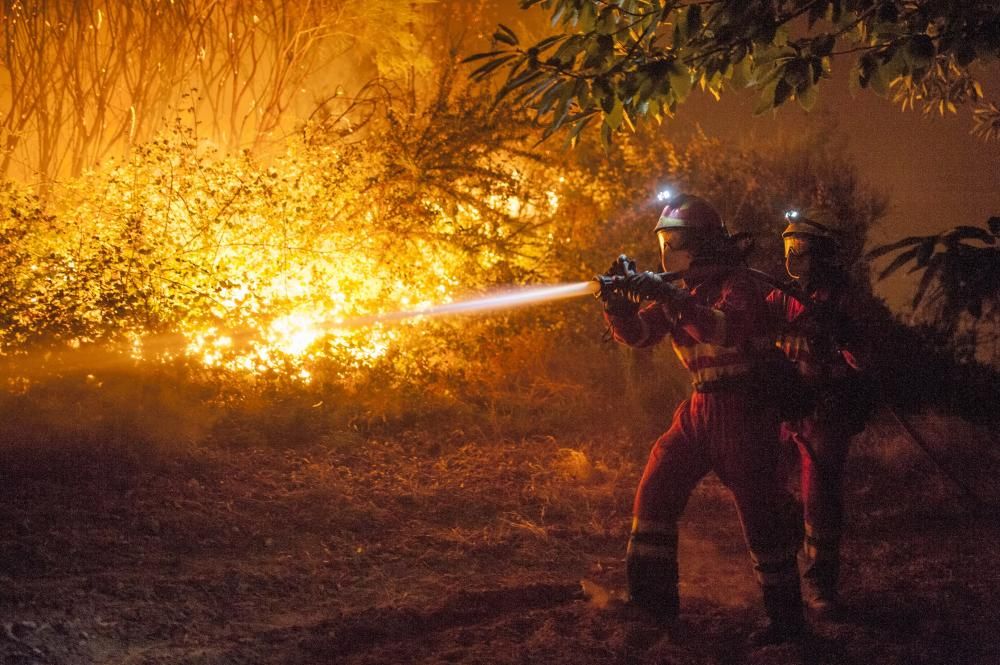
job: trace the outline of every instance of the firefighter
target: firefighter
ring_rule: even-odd
[[[790,290],[773,290],[767,300],[779,322],[778,345],[795,365],[809,399],[804,410],[783,424],[783,435],[798,447],[804,522],[804,541],[800,557],[803,593],[808,609],[820,620],[836,616],[840,544],[843,520],[842,480],[851,437],[861,431],[873,405],[872,390],[861,369],[866,354],[860,329],[862,304],[867,300],[837,261],[838,243],[831,216],[819,210],[802,214],[794,212],[786,213],[787,227],[783,233],[785,265],[794,287]]]
[[[677,356],[691,375],[694,393],[677,408],[670,428],[655,442],[635,496],[632,527],[626,558],[629,604],[669,625],[676,619],[679,609],[677,548],[678,520],[694,487],[710,471],[714,471],[733,495],[769,620],[768,626],[751,637],[754,644],[782,642],[803,637],[806,631],[795,558],[801,534],[793,500],[777,476],[779,420],[776,411],[759,396],[754,375],[758,350],[774,349],[767,325],[766,291],[747,272],[742,255],[714,209],[701,198],[680,194],[669,201],[655,227],[664,271],[684,271],[680,287],[651,272],[634,273],[635,264],[622,256],[607,274],[625,277],[624,291],[607,296],[604,311],[616,341],[635,347],[652,346],[670,335]]]

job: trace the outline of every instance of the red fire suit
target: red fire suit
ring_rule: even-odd
[[[799,450],[805,537],[801,554],[804,591],[812,602],[835,600],[839,571],[839,550],[843,521],[843,470],[852,436],[863,430],[872,402],[870,391],[861,380],[860,367],[864,351],[857,328],[862,316],[860,310],[861,296],[850,288],[845,278],[827,280],[826,286],[808,290],[805,303],[780,290],[773,290],[768,297],[768,304],[779,322],[778,345],[795,364],[814,403],[813,408],[801,418],[783,424],[782,435],[796,444]]]
[[[776,411],[756,394],[753,374],[757,350],[771,345],[765,293],[744,268],[708,267],[689,272],[690,299],[676,311],[656,302],[631,315],[606,314],[616,340],[634,347],[651,346],[671,334],[675,352],[692,377],[695,392],[676,409],[670,428],[654,444],[635,497],[633,525],[627,555],[629,591],[632,601],[665,617],[676,616],[678,609],[677,523],[693,488],[710,470],[715,472],[733,495],[757,579],[762,586],[766,610],[773,621],[795,626],[803,619],[795,559],[800,533],[794,503],[777,476],[779,423]]]

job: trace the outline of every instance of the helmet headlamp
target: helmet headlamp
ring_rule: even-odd
[[[660,191],[656,194],[656,200],[661,203],[667,203],[674,197],[674,193],[671,189],[667,188]]]

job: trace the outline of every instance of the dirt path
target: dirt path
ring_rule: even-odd
[[[817,639],[804,646],[748,650],[744,641],[762,614],[729,497],[713,477],[698,487],[685,516],[682,535],[683,634],[671,637],[586,601],[580,588],[621,589],[628,511],[644,445],[540,441],[473,445],[413,437],[296,451],[201,451],[158,459],[81,451],[9,454],[3,461],[4,494],[0,503],[0,655],[3,663],[537,663],[1000,663],[999,528],[993,515],[974,515],[897,434],[877,428],[852,456],[844,594],[850,610],[844,622],[819,627]]]

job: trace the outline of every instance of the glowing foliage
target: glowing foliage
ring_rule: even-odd
[[[50,203],[48,216],[31,197],[7,185],[4,205],[17,213],[4,226],[4,322],[0,342],[5,353],[40,344],[59,347],[112,342],[144,359],[190,357],[211,368],[254,373],[283,372],[308,380],[318,362],[338,376],[372,366],[419,337],[416,323],[331,330],[331,325],[352,317],[430,306],[493,284],[543,277],[543,263],[555,239],[549,228],[559,200],[556,192],[532,189],[531,175],[540,168],[525,155],[507,150],[515,138],[513,127],[485,117],[480,110],[460,107],[456,112],[438,108],[411,121],[423,127],[387,122],[348,144],[338,143],[317,126],[288,144],[285,152],[266,165],[246,154],[228,158],[197,139],[179,120],[171,132],[137,149],[129,160],[73,181]],[[443,128],[439,135],[425,130],[432,125]]]

